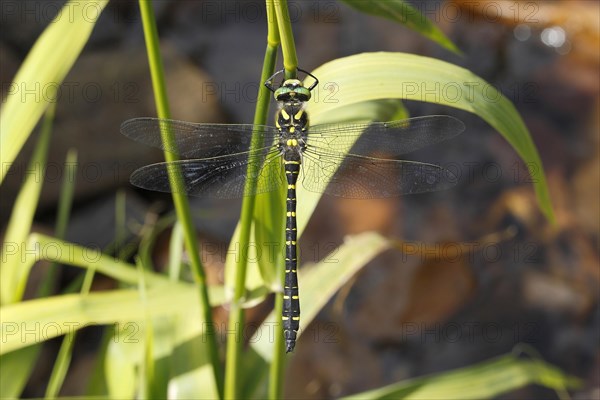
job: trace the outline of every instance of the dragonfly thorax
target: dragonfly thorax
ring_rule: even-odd
[[[277,128],[281,131],[290,131],[294,134],[294,131],[306,131],[308,127],[308,119],[307,114],[303,109],[304,103],[300,102],[288,102],[283,104],[279,111],[277,113],[275,122]]]
[[[276,125],[280,134],[280,139],[279,144],[285,159],[295,160],[299,161],[301,153],[305,147],[308,124],[308,118],[306,113],[303,109],[304,103],[302,102],[289,101],[284,103],[281,107],[276,116]]]

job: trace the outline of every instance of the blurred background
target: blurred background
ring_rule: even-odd
[[[462,367],[513,351],[517,344],[528,344],[547,361],[584,380],[574,399],[600,399],[600,330],[599,287],[600,178],[599,123],[600,7],[597,1],[533,1],[517,6],[515,1],[412,1],[413,6],[439,26],[463,52],[462,57],[391,21],[364,15],[334,0],[289,1],[300,67],[309,71],[330,60],[362,52],[381,51],[407,52],[442,59],[472,70],[512,100],[527,125],[543,161],[558,223],[553,227],[539,211],[527,169],[509,144],[482,120],[470,114],[432,104],[405,103],[412,116],[442,113],[460,117],[468,127],[464,135],[410,155],[411,159],[437,163],[456,172],[460,180],[453,190],[382,200],[348,200],[324,196],[301,240],[303,261],[318,261],[350,234],[371,230],[399,240],[399,248],[377,257],[334,298],[302,336],[287,371],[286,392],[298,398],[332,398],[431,373]],[[91,247],[106,248],[115,238],[115,193],[120,190],[126,194],[127,218],[131,227],[170,211],[170,196],[135,190],[127,180],[136,167],[161,160],[161,153],[120,136],[119,126],[126,118],[156,116],[137,1],[113,0],[104,11],[85,50],[61,88],[50,152],[35,230],[52,232],[65,154],[72,146],[79,151],[75,204],[66,240]],[[251,123],[266,40],[264,1],[237,1],[154,1],[174,118],[197,122]],[[12,78],[40,33],[50,22],[64,1],[1,1],[2,35],[0,39],[0,80],[3,99]],[[203,255],[212,283],[222,282],[224,254],[239,214],[239,202],[215,203],[192,199],[200,240],[223,250]],[[88,328],[77,339],[73,363],[62,394],[82,394],[99,345],[102,328]],[[1,225],[4,230],[36,139],[34,133],[10,171],[2,188]],[[42,396],[59,342],[49,342],[25,396]],[[553,398],[554,394],[538,387],[527,387],[505,398]],[[248,312],[249,321],[260,322],[272,305],[272,299]],[[169,232],[160,237],[155,251],[156,265],[166,258]],[[115,288],[115,282],[97,275],[93,290]],[[59,285],[66,286],[81,271],[64,268]],[[31,291],[45,272],[40,267],[33,269]],[[225,310],[214,311],[219,324],[226,322]]]

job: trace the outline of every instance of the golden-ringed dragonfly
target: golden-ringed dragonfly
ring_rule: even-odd
[[[286,79],[277,88],[272,84],[279,71],[266,81],[265,85],[273,92],[279,108],[276,114],[274,127],[248,124],[218,124],[198,123],[152,118],[136,118],[123,122],[121,132],[129,138],[176,154],[185,159],[148,165],[136,170],[131,177],[131,183],[141,188],[163,192],[172,192],[168,176],[169,170],[177,166],[182,176],[181,190],[192,196],[219,198],[238,198],[276,190],[283,185],[287,186],[285,241],[285,277],[283,293],[283,324],[287,352],[293,351],[299,326],[300,310],[297,274],[298,256],[296,219],[297,208],[296,187],[298,182],[309,191],[350,198],[379,198],[434,191],[447,188],[455,184],[455,175],[437,165],[397,159],[402,155],[456,136],[465,129],[464,124],[456,118],[443,115],[424,116],[389,122],[351,123],[329,123],[309,127],[308,116],[303,106],[311,99],[311,92],[318,84],[318,79],[305,71],[301,70],[316,81],[308,88],[298,79]],[[168,146],[161,141],[161,131],[168,130],[174,135],[174,142]],[[263,145],[255,149],[250,148],[252,133],[262,135]],[[244,190],[250,172],[256,185],[248,191]]]

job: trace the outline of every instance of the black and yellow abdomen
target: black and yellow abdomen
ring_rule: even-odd
[[[292,351],[295,345],[297,332],[299,328],[300,310],[297,271],[298,260],[297,251],[297,234],[296,211],[296,183],[300,168],[300,161],[284,161],[284,165],[287,181],[286,217],[285,238],[285,276],[283,296],[283,310],[282,315],[285,339],[286,341],[286,352]]]
[[[285,245],[285,275],[283,297],[283,310],[282,315],[284,332],[286,343],[286,353],[294,349],[300,318],[299,290],[297,274],[298,256],[296,210],[296,186],[301,167],[302,153],[304,146],[308,121],[306,114],[302,108],[303,103],[298,101],[290,100],[283,103],[276,117],[276,124],[280,132],[280,149],[283,156],[285,173],[287,184]]]

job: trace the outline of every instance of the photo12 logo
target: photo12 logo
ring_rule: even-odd
[[[455,343],[460,342],[472,344],[477,343],[491,344],[505,342],[513,343],[526,342],[538,330],[538,326],[532,322],[515,323],[511,325],[505,325],[494,322],[465,321],[465,322],[434,323],[418,322],[407,322],[402,324],[402,330],[401,341],[416,341],[422,345],[441,343]]]
[[[215,0],[211,1],[202,1],[201,5],[200,18],[202,22],[207,23],[259,23],[264,24],[268,18],[275,18],[275,15],[268,15],[264,1],[256,0]],[[340,7],[337,1],[330,0],[304,0],[300,1],[288,1],[287,6],[289,19],[292,24],[300,22],[302,20],[310,20],[316,23],[338,23],[340,20]]]
[[[495,104],[503,101],[503,96],[509,98],[512,102],[526,104],[539,102],[539,85],[535,82],[514,83],[509,86],[497,86],[483,81],[445,82],[419,82],[403,81],[401,87],[402,97],[406,99],[427,102],[447,103],[451,104],[466,103],[476,103],[481,102]]]
[[[132,104],[140,102],[140,87],[138,83],[134,82],[119,82],[117,81],[109,83],[64,81],[62,82],[20,82],[2,83],[1,92],[7,94],[6,99],[2,100],[3,104],[7,99],[16,97],[20,103],[56,103],[60,101],[61,103],[74,104],[78,102],[93,103],[93,104],[101,102]]]
[[[39,343],[64,335],[69,335],[88,327],[102,325],[94,322],[86,323],[65,321],[41,322],[37,321],[33,322],[13,322],[3,321],[0,325],[0,332],[1,342],[4,346],[15,342],[28,344]],[[142,331],[139,323],[135,322],[113,323],[114,327],[112,341],[116,343],[139,343],[142,338]]]
[[[102,12],[104,2],[90,0],[84,1],[72,1],[64,2],[42,1],[4,0],[0,2],[0,21],[4,23],[11,21],[17,21],[21,23],[29,23],[34,22],[40,24],[55,23],[66,20],[68,23],[72,23],[79,19],[93,23],[98,19]]]
[[[201,102],[205,103],[216,97],[223,103],[254,103],[258,100],[262,83],[252,82],[243,83],[239,82],[204,82],[200,88],[201,94]],[[310,102],[315,103],[323,102],[336,104],[340,102],[338,96],[340,89],[338,84],[334,82],[326,82],[319,85],[319,90],[313,91]],[[271,92],[266,95],[272,97]]]

